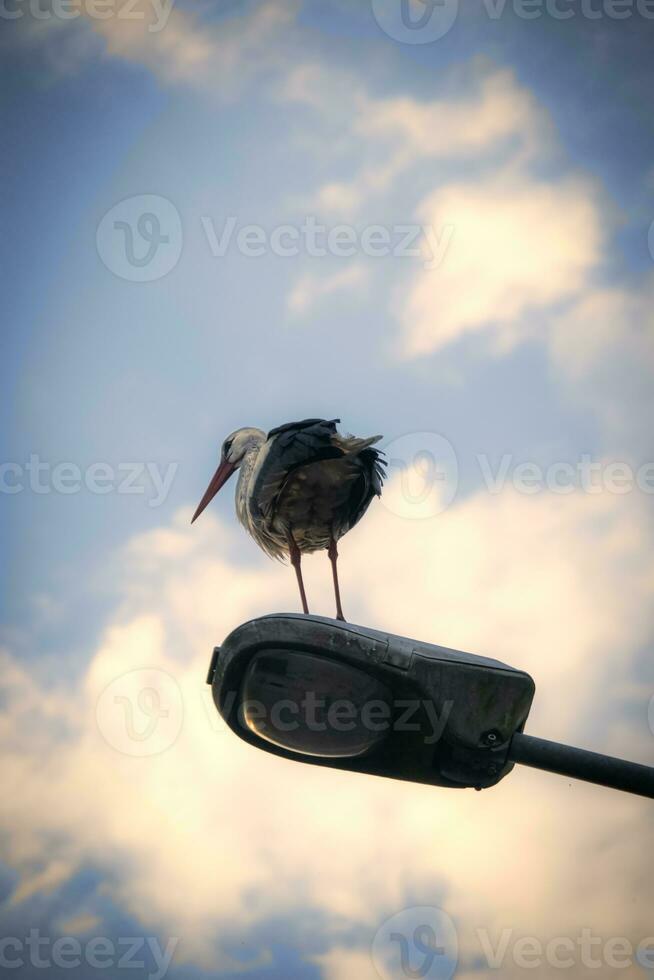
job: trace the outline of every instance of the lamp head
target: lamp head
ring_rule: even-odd
[[[208,677],[216,707],[233,731],[250,744],[280,756],[302,762],[443,786],[484,788],[495,784],[513,768],[506,757],[512,736],[523,729],[535,691],[530,675],[493,660],[321,617],[277,614],[255,619],[235,629],[213,654]]]

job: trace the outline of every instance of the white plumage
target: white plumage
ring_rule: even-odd
[[[266,434],[258,428],[241,428],[227,437],[222,446],[220,464],[193,518],[193,522],[234,471],[240,469],[236,491],[236,510],[239,521],[264,551],[275,559],[289,556],[296,571],[304,612],[308,612],[301,571],[301,554],[327,548],[332,565],[338,618],[343,619],[338,582],[336,542],[355,525],[365,512],[373,496],[381,494],[384,463],[379,452],[371,447],[383,437],[360,438],[341,435],[336,428],[337,420],[310,419],[283,425]]]

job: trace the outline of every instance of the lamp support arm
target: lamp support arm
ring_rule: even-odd
[[[516,733],[513,737],[509,748],[508,759],[513,762],[654,799],[654,768],[520,733]]]

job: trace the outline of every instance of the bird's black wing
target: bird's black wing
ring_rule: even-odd
[[[353,461],[359,471],[358,477],[352,488],[347,505],[347,511],[344,515],[342,534],[354,527],[365,513],[373,497],[381,495],[383,483],[386,474],[384,469],[386,462],[383,458],[383,453],[379,450],[369,447],[357,454]]]
[[[280,434],[288,432],[295,432],[316,426],[328,426],[331,434],[336,433],[336,424],[340,423],[341,419],[326,420],[316,418],[295,422],[290,422],[270,430],[267,437],[269,439]]]
[[[265,456],[254,484],[252,496],[253,501],[263,517],[268,516],[273,509],[280,492],[289,474],[299,467],[322,460],[339,458],[344,455],[344,451],[333,444],[332,438],[336,433],[336,425],[340,420],[307,419],[299,422],[288,423],[269,431],[265,448]]]

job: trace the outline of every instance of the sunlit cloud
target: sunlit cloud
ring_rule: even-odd
[[[454,231],[438,266],[357,255],[344,268],[327,258],[274,266],[252,262],[243,281],[231,280],[232,266],[194,263],[192,216],[184,214],[185,250],[179,269],[148,292],[95,289],[82,317],[73,302],[44,321],[77,373],[111,417],[128,400],[129,424],[182,458],[178,435],[160,432],[156,409],[179,394],[178,379],[193,358],[228,367],[249,399],[260,389],[257,413],[306,412],[288,379],[322,352],[310,347],[312,316],[367,302],[375,315],[335,317],[334,363],[349,358],[357,384],[338,392],[338,371],[328,370],[317,400],[346,396],[389,419],[415,379],[416,398],[402,412],[431,426],[431,392],[449,371],[466,385],[469,350],[489,374],[528,340],[538,349],[538,370],[518,368],[511,380],[516,418],[527,410],[518,395],[541,370],[566,414],[560,442],[568,448],[593,428],[607,464],[624,454],[651,453],[654,284],[650,276],[623,277],[610,262],[615,210],[608,189],[562,146],[540,94],[507,66],[472,57],[430,75],[430,86],[417,91],[409,72],[378,76],[375,62],[336,57],[296,4],[272,1],[210,19],[192,5],[174,4],[160,30],[156,4],[140,2],[131,8],[143,18],[24,22],[29,43],[46,47],[57,74],[87,71],[100,54],[115,69],[144,68],[170,96],[180,91],[184,111],[201,113],[188,132],[221,132],[206,159],[194,144],[181,164],[159,171],[145,130],[138,129],[137,168],[127,150],[107,186],[89,185],[89,198],[141,192],[145,173],[181,206],[231,208],[229,174],[257,145],[246,123],[264,105],[288,154],[265,157],[266,175],[243,173],[244,201],[257,180],[267,185],[252,218],[267,228],[289,204],[328,224],[347,220],[355,228],[411,222]],[[84,624],[89,641],[76,676],[40,662],[33,624],[64,635],[75,586],[33,590],[29,621],[8,634],[0,662],[3,693],[0,739],[4,781],[2,855],[13,876],[6,907],[11,916],[68,890],[91,868],[102,879],[97,893],[144,928],[181,936],[178,957],[212,971],[254,972],[274,959],[261,925],[280,921],[325,980],[375,977],[369,945],[383,920],[415,901],[446,907],[460,934],[459,980],[498,974],[480,967],[477,933],[576,937],[581,927],[638,941],[651,933],[651,809],[638,799],[520,768],[493,790],[452,792],[303,766],[255,751],[221,725],[204,682],[212,646],[243,620],[278,609],[299,610],[292,570],[265,560],[235,526],[207,513],[197,527],[185,511],[96,560],[115,597],[102,624]],[[532,673],[538,689],[528,731],[651,763],[653,753],[644,662],[652,637],[651,496],[641,493],[488,492],[477,481],[433,519],[409,520],[392,507],[404,491],[396,480],[340,548],[345,613],[350,620],[505,660]],[[93,315],[105,304],[135,338],[143,321],[153,321],[162,287],[172,316],[155,322],[168,343],[121,348],[99,384],[85,346],[55,332],[78,313],[87,342]],[[311,611],[333,612],[330,566],[322,553],[305,562]],[[215,370],[203,409],[192,367],[183,394],[195,412],[223,412],[235,389],[218,389]],[[106,927],[102,915],[72,902],[54,926],[75,935]],[[55,406],[66,389],[42,352],[49,378],[33,373],[34,402]],[[486,388],[471,393],[467,427],[477,438],[478,416],[493,413]],[[229,354],[245,329],[265,369]],[[178,135],[165,129],[172,111],[157,130],[157,154]],[[83,256],[93,249],[94,218],[86,216]],[[58,288],[81,294],[79,276],[61,276]],[[541,453],[541,417],[534,408],[534,455]],[[363,356],[338,343],[359,331]],[[142,381],[148,404],[140,414],[131,404]],[[262,306],[242,302],[255,278]],[[237,124],[220,99],[241,99]],[[127,438],[116,421],[112,444],[123,448]],[[506,428],[507,449],[526,437]],[[500,975],[525,976],[508,960]],[[278,317],[268,309],[280,281]],[[241,940],[248,956],[230,955]]]
[[[360,265],[352,264],[339,271],[327,276],[306,275],[295,284],[288,298],[288,310],[295,316],[300,316],[310,311],[316,304],[326,297],[345,290],[359,290],[364,287],[368,279],[368,270]]]
[[[127,4],[111,5],[98,16],[95,5],[78,0],[70,5],[70,15],[63,18],[55,15],[45,5],[40,17],[34,18],[22,10],[16,36],[24,44],[39,49],[43,61],[55,76],[76,74],[86,69],[99,55],[148,69],[165,85],[180,85],[217,98],[231,99],[252,79],[281,69],[285,62],[284,53],[299,5],[295,0],[266,0],[244,14],[226,15],[213,24],[202,20],[200,10],[168,0],[136,0]]]
[[[653,403],[652,378],[654,371],[654,275],[636,277],[628,286],[590,289],[574,304],[562,314],[551,318],[549,337],[549,352],[554,367],[569,397],[592,410],[601,421],[607,444],[631,454],[649,457],[651,446],[651,422]]]
[[[324,954],[312,957],[313,961],[320,966],[324,980],[350,980],[354,978],[358,980],[379,980],[379,975],[372,961],[369,949],[353,949],[345,947],[336,946]]]
[[[101,924],[101,920],[99,916],[85,914],[81,914],[60,922],[60,928],[62,932],[67,935],[82,935],[98,929]]]
[[[78,686],[47,689],[7,658],[3,677],[10,677],[3,764],[8,792],[5,816],[9,860],[22,875],[12,900],[17,903],[36,887],[49,887],[87,862],[106,869],[112,899],[145,925],[183,936],[184,956],[194,963],[230,968],[227,938],[250,930],[270,916],[311,908],[323,914],[329,948],[354,924],[372,937],[383,918],[411,902],[406,888],[429,895],[460,923],[463,962],[475,952],[473,924],[490,929],[539,930],[546,939],[591,921],[595,929],[645,935],[651,882],[641,876],[641,842],[651,820],[643,802],[616,793],[599,801],[598,790],[537,773],[515,772],[501,786],[481,794],[438,790],[298,765],[255,751],[219,723],[204,683],[210,650],[236,623],[274,608],[297,607],[290,570],[263,559],[255,566],[232,563],[237,532],[208,515],[199,535],[184,510],[173,525],[134,539],[121,560],[124,584],[120,603]],[[633,657],[647,634],[654,580],[641,549],[640,499],[607,495],[524,496],[508,490],[499,495],[481,493],[454,504],[437,519],[417,522],[399,518],[378,504],[342,547],[342,585],[350,619],[507,660],[532,672],[538,691],[530,730],[562,739],[580,737],[589,710],[610,710],[625,692],[607,681],[615,667],[644,713],[648,693],[637,684]],[[137,710],[139,693],[129,678],[143,669],[175,686],[180,701],[168,699],[174,733],[156,754],[126,752],[119,731],[97,721],[107,687],[120,679],[122,697]],[[318,555],[307,563],[307,585],[313,610],[331,612],[328,562]],[[339,978],[347,962],[365,962],[365,949],[324,955],[325,976]],[[592,862],[595,883],[589,893],[574,869],[579,861]],[[619,751],[625,731],[606,729],[600,749]],[[60,870],[51,867],[48,841],[58,839]],[[476,828],[493,828],[493,848]],[[149,718],[136,714],[132,723],[141,730]],[[29,732],[19,722],[29,711]]]
[[[532,161],[537,153],[549,156],[555,144],[550,120],[530,91],[519,84],[511,71],[493,66],[479,64],[472,60],[465,69],[444,76],[443,93],[434,99],[422,101],[410,96],[379,98],[373,96],[356,76],[331,82],[328,68],[317,63],[302,65],[289,72],[280,89],[280,97],[289,102],[310,107],[318,121],[330,131],[338,127],[326,150],[337,158],[347,152],[366,161],[351,180],[325,183],[315,194],[316,205],[335,212],[356,211],[366,202],[390,191],[397,180],[421,162],[476,161],[502,150],[521,162]]]
[[[541,182],[511,169],[485,180],[444,185],[419,205],[420,221],[438,228],[445,223],[453,228],[452,241],[443,262],[434,271],[420,271],[402,304],[403,352],[408,356],[426,355],[470,333],[492,330],[497,350],[504,352],[536,331],[529,317],[582,292],[601,258],[604,238],[601,213],[592,184],[579,179]]]
[[[143,13],[142,17],[127,18],[114,17],[103,20],[88,18],[88,24],[105,39],[107,55],[144,65],[167,83],[185,83],[216,95],[228,95],[253,73],[258,74],[277,64],[281,54],[277,43],[292,21],[298,5],[292,2],[263,2],[248,15],[223,18],[216,27],[204,24],[186,8],[172,7],[165,21],[160,24],[161,15],[150,0],[140,0],[136,13]]]

